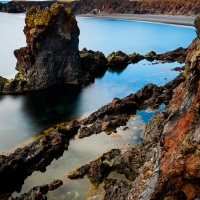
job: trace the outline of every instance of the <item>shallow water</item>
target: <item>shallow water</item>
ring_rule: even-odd
[[[0,97],[0,152],[7,151],[27,140],[39,134],[45,129],[59,122],[79,117],[95,110],[109,102],[115,97],[122,98],[131,93],[135,92],[148,83],[154,83],[158,85],[163,85],[177,76],[178,72],[170,70],[181,65],[177,62],[173,63],[157,64],[152,65],[149,61],[143,60],[136,64],[131,64],[127,68],[120,72],[107,71],[103,77],[96,79],[94,84],[85,87],[65,86],[40,91],[36,91],[21,95],[6,95]],[[107,19],[84,18],[78,17],[78,23],[81,31],[80,40],[80,49],[86,47],[89,49],[102,51],[106,55],[114,51],[121,50],[127,53],[137,52],[143,54],[151,50],[158,52],[163,52],[175,49],[180,46],[187,47],[195,36],[194,28],[132,21],[127,21]],[[103,133],[98,135],[94,135],[88,138],[71,140],[69,148],[59,160],[54,160],[47,168],[46,173],[35,172],[25,180],[22,192],[27,192],[31,187],[47,183],[51,181],[55,178],[61,178],[66,184],[58,190],[49,194],[49,199],[54,199],[58,194],[63,195],[68,195],[69,199],[81,199],[88,186],[84,181],[79,183],[66,180],[65,174],[77,166],[85,163],[101,154],[105,151],[111,148],[122,146],[127,148],[141,140],[140,136],[143,126],[153,115],[155,111],[148,110],[144,111],[138,111],[137,116],[132,118],[128,123],[129,128],[124,132],[119,128],[117,133],[114,133],[108,136]],[[24,24],[24,14],[10,14],[0,13],[0,23],[1,27],[0,38],[1,47],[3,50],[0,54],[0,75],[7,77],[12,77],[16,72],[14,68],[16,61],[12,53],[14,49],[19,48],[25,45],[25,38],[22,31]],[[76,190],[79,184],[84,184],[84,188]]]
[[[31,176],[26,179],[21,192],[22,193],[29,191],[33,186],[37,186],[39,181],[40,185],[47,183],[54,179],[58,178],[66,181],[66,175],[76,167],[88,162],[93,159],[100,155],[104,152],[110,149],[115,148],[120,148],[127,149],[142,140],[140,136],[144,128],[144,122],[141,116],[137,115],[139,116],[134,116],[128,121],[126,126],[126,130],[122,127],[118,128],[116,133],[112,133],[111,135],[107,135],[106,133],[102,133],[81,139],[79,139],[76,137],[70,141],[69,149],[64,152],[63,156],[56,160],[52,161],[52,162],[47,168],[45,173],[38,172],[34,172]],[[153,111],[146,113],[149,114],[149,118],[154,113]],[[73,185],[73,181],[70,181],[70,184]],[[51,192],[51,196],[55,193]],[[160,109],[163,109],[162,105]],[[54,192],[57,193],[57,191]]]

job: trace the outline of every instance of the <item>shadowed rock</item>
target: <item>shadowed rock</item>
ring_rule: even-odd
[[[6,193],[9,197],[9,194],[15,191],[20,191],[25,179],[29,176],[35,171],[40,171],[44,172],[53,159],[59,157],[63,154],[64,150],[68,147],[70,135],[67,137],[60,133],[56,131],[49,132],[49,134],[22,148],[17,149],[15,152],[7,156],[0,155],[0,193],[0,198],[3,198]]]
[[[65,83],[76,84],[80,84],[88,81],[85,73],[81,68],[78,48],[79,38],[78,40],[79,33],[79,29],[74,15],[69,8],[66,10],[62,4],[53,4],[49,9],[41,10],[34,7],[31,8],[27,11],[25,21],[26,25],[24,28],[24,33],[26,37],[27,46],[14,51],[15,56],[17,59],[17,63],[16,68],[18,73],[13,80],[4,85],[3,93],[11,93],[27,91],[41,89]]]
[[[28,199],[35,200],[43,200],[47,199],[46,194],[50,191],[52,191],[56,189],[62,185],[63,184],[61,180],[55,180],[50,183],[42,186],[37,186],[33,188],[27,193],[24,194],[19,197],[13,198],[10,199],[13,200],[23,200],[27,199],[28,200]]]

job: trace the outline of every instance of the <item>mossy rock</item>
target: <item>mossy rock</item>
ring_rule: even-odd
[[[156,53],[153,51],[151,51],[147,53],[144,57],[144,58],[148,60],[152,60],[156,58]]]
[[[116,51],[118,52],[113,52],[107,56],[107,59],[109,63],[108,65],[123,65],[127,64],[127,63],[129,59],[128,55],[121,51]]]
[[[29,9],[28,10],[26,14],[25,22],[26,24],[29,28],[33,28],[35,25],[34,21],[36,17],[37,11],[38,10],[34,7],[32,7]]]
[[[60,4],[56,3],[52,5],[50,9],[50,11],[54,16],[61,12],[63,12],[65,9],[63,4]]]
[[[134,63],[138,62],[143,59],[144,59],[144,56],[139,54],[135,52],[133,53],[128,55],[129,59],[129,63]]]
[[[9,79],[4,78],[0,76],[0,92],[2,92],[5,85],[8,80]]]
[[[36,15],[36,17],[34,21],[35,26],[48,26],[51,19],[51,12],[50,14],[49,10],[41,10],[43,11],[38,11]]]

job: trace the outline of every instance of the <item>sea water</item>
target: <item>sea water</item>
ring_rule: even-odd
[[[28,139],[40,133],[46,128],[56,123],[77,117],[89,112],[96,110],[103,105],[109,102],[115,97],[121,98],[131,93],[135,92],[147,83],[154,83],[160,85],[164,84],[176,77],[178,73],[170,69],[181,65],[177,63],[158,64],[154,65],[144,60],[136,64],[130,64],[125,70],[120,73],[109,71],[101,78],[95,80],[94,84],[82,88],[73,86],[64,86],[61,88],[53,88],[48,90],[38,91],[21,95],[6,95],[0,97],[0,152],[8,150]],[[89,49],[102,51],[106,56],[113,51],[123,50],[126,53],[138,52],[144,54],[152,50],[161,53],[180,47],[187,47],[191,42],[195,36],[195,32],[194,28],[181,26],[175,26],[163,24],[119,20],[105,19],[87,18],[77,17],[78,23],[80,28],[79,47],[81,49],[85,47]],[[14,14],[0,13],[0,25],[1,29],[0,34],[1,53],[0,54],[0,76],[7,77],[14,77],[16,61],[13,52],[16,49],[25,46],[25,37],[23,33],[24,21],[25,14]]]
[[[144,60],[135,64],[131,64],[120,72],[115,72],[108,70],[102,78],[97,78],[93,84],[84,87],[70,86],[66,85],[61,87],[27,93],[22,95],[6,95],[0,96],[0,152],[7,151],[13,148],[31,138],[38,135],[45,129],[57,123],[79,117],[96,110],[110,101],[115,97],[122,98],[131,93],[134,93],[148,83],[154,83],[160,86],[175,78],[179,73],[170,69],[181,66],[178,62],[170,63],[152,63]],[[106,55],[114,51],[121,50],[128,54],[135,52],[144,54],[152,50],[158,53],[165,52],[180,47],[187,47],[195,37],[195,29],[190,27],[132,21],[105,19],[87,18],[77,17],[78,23],[80,29],[79,46],[80,49],[84,48],[101,51]],[[109,135],[104,134],[94,135],[88,138],[81,139],[75,138],[70,141],[69,150],[65,152],[63,156],[49,165],[45,173],[35,172],[25,180],[21,193],[26,192],[34,186],[45,184],[56,178],[62,179],[65,184],[58,190],[49,194],[49,198],[55,199],[57,193],[70,196],[73,190],[74,199],[82,199],[84,192],[88,189],[88,185],[78,191],[73,189],[88,181],[86,179],[79,183],[67,180],[65,174],[74,168],[85,163],[111,148],[122,146],[128,148],[141,140],[140,135],[145,125],[155,112],[149,109],[145,111],[139,111],[137,115],[132,117],[126,125],[130,128],[123,132],[122,128],[118,128],[116,133]],[[0,75],[8,78],[14,77],[16,61],[13,54],[14,49],[25,46],[25,38],[23,34],[24,18],[24,14],[10,14],[0,13],[0,25],[1,29],[0,34],[1,51],[0,56]],[[63,188],[68,188],[69,184],[72,191],[67,191]],[[80,196],[80,190],[84,191]],[[160,109],[163,109],[163,104]]]

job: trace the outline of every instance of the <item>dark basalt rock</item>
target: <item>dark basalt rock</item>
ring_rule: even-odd
[[[0,94],[2,90],[3,90],[4,86],[8,80],[7,79],[0,76]]]
[[[143,95],[147,97],[150,95],[155,101],[162,90],[162,95],[167,92],[171,91],[170,100],[164,111],[155,114],[153,118],[149,121],[143,134],[145,140],[132,148],[124,152],[120,151],[116,153],[112,158],[106,158],[102,156],[94,161],[86,164],[87,167],[80,168],[70,174],[68,178],[74,178],[82,176],[87,175],[93,184],[97,185],[105,181],[104,187],[105,191],[104,199],[147,199],[151,200],[164,199],[200,199],[200,161],[200,139],[200,124],[200,83],[199,79],[200,71],[200,62],[199,58],[200,52],[200,39],[199,36],[189,45],[184,74],[179,76],[174,80],[160,88],[159,87],[147,86],[137,93],[138,99],[142,98],[145,102],[150,100],[143,99]],[[130,184],[121,180],[106,179],[106,175],[113,171],[125,174],[127,178],[134,181]],[[194,25],[198,28],[197,33],[199,32],[200,25]],[[200,20],[197,19],[196,23],[200,23]]]
[[[186,58],[187,52],[187,48],[184,48],[180,47],[176,49],[172,51],[171,51],[161,54],[157,54],[156,57],[157,60],[162,60],[168,62],[172,62],[176,61],[180,63],[184,63]]]
[[[152,61],[156,59],[156,53],[153,51],[151,51],[147,53],[144,57],[146,59],[150,61]]]
[[[99,185],[110,172],[111,171],[110,169],[112,166],[113,161],[112,161],[116,156],[120,155],[120,150],[116,149],[112,149],[112,150],[108,152],[103,154],[101,157],[94,161],[90,162],[90,163],[83,166],[70,173],[69,172],[68,178],[73,179],[81,178],[85,175],[87,174],[90,180],[93,184],[95,184]]]
[[[134,53],[128,55],[129,59],[129,61],[127,62],[131,63],[135,63],[139,62],[139,61],[144,59],[144,56],[134,52]]]
[[[47,199],[46,194],[50,191],[52,191],[56,189],[62,185],[64,183],[60,180],[54,180],[54,181],[49,184],[48,184],[41,186],[37,186],[33,188],[27,193],[24,194],[19,197],[13,198],[10,199],[13,200],[26,200],[24,199],[29,200],[27,199],[36,200],[45,200]]]
[[[105,116],[102,120],[98,120],[94,122],[91,126],[82,126],[79,131],[79,138],[87,137],[93,134],[97,134],[103,131],[109,132],[110,131],[115,131],[117,127],[126,125],[126,123],[128,120],[128,119],[127,115],[114,116],[110,115],[105,115]]]
[[[105,183],[104,187],[105,193],[104,200],[108,200],[112,199],[123,200],[127,198],[128,194],[132,187],[132,185],[127,183],[127,182],[123,180],[113,179],[110,178],[105,181]]]
[[[126,67],[128,64],[129,59],[128,55],[124,53],[121,51],[116,51],[118,52],[113,52],[107,56],[108,64],[108,65],[110,68],[119,67]]]
[[[60,133],[69,135],[73,135],[77,133],[79,128],[80,128],[80,124],[77,120],[73,120],[73,121],[68,124],[69,123],[63,123],[58,126],[57,129]]]
[[[81,67],[93,77],[102,77],[105,73],[107,69],[107,60],[105,56],[102,52],[98,51],[87,50],[85,47],[81,52],[80,50],[80,59]]]
[[[46,170],[46,166],[48,166],[54,158],[60,157],[68,146],[70,135],[68,138],[64,135],[56,131],[52,131],[47,135],[24,147],[25,148],[18,149],[13,153],[7,156],[1,155],[0,158],[0,197],[1,199],[6,193],[9,194],[15,191],[20,191],[25,179],[29,176],[35,171],[40,171],[44,172]]]
[[[65,9],[62,4],[54,4],[48,9],[44,10],[40,10],[34,7],[31,8],[27,11],[25,20],[26,24],[24,31],[26,38],[27,46],[14,51],[15,56],[17,59],[16,69],[19,71],[14,80],[4,86],[3,91],[5,93],[13,93],[41,89],[65,83],[76,84],[80,84],[88,81],[84,71],[80,65],[80,60],[78,48],[78,43],[79,29],[74,15],[70,9]]]

